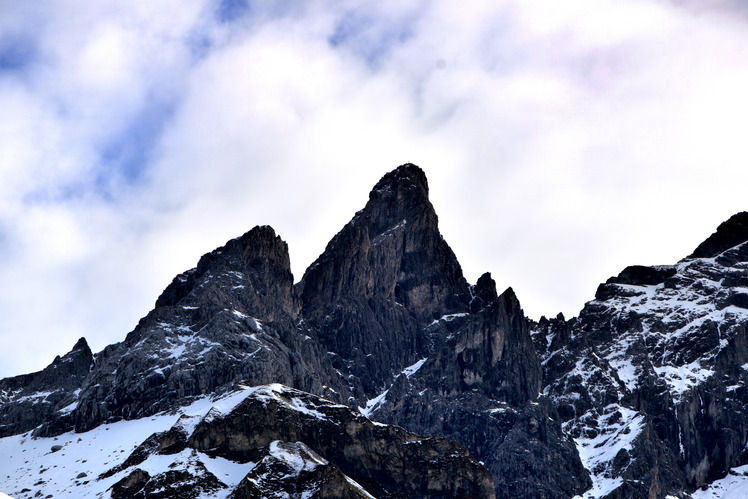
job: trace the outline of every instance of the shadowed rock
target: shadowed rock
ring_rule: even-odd
[[[712,258],[727,250],[744,242],[748,241],[748,212],[741,212],[733,216],[719,226],[715,232],[699,245],[688,258]]]

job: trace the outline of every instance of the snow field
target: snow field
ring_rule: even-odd
[[[123,462],[137,446],[154,433],[166,431],[178,423],[189,433],[209,411],[219,411],[225,415],[259,388],[236,391],[217,398],[201,398],[174,414],[161,414],[152,417],[103,425],[84,433],[69,432],[53,438],[35,438],[29,433],[0,439],[0,490],[16,499],[48,496],[78,498],[98,498],[108,496],[107,490],[132,470],[126,470],[105,479],[96,480],[101,474]],[[164,472],[176,459],[186,466],[199,461],[220,480],[229,485],[242,479],[252,467],[195,453],[189,456],[151,456],[138,467],[150,473]],[[224,496],[210,495],[216,498]]]

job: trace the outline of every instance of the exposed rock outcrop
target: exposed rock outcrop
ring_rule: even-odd
[[[68,353],[61,357],[56,357],[52,363],[41,371],[0,380],[0,437],[22,433],[30,430],[58,415],[65,416],[74,410],[78,392],[89,374],[93,365],[93,355],[85,339],[81,338]]]
[[[543,320],[534,327],[534,340],[544,364],[544,392],[552,399],[566,431],[575,438],[598,489],[613,497],[651,497],[680,496],[723,476],[733,467],[748,463],[745,444],[748,439],[746,380],[748,311],[741,306],[748,267],[746,213],[738,214],[723,224],[692,255],[673,266],[629,267],[599,287],[595,299],[586,305],[578,318]]]
[[[541,385],[541,369],[529,333],[529,325],[511,288],[499,296],[489,274],[482,276],[473,288],[466,283],[457,259],[438,231],[438,220],[429,200],[426,180],[421,169],[409,163],[386,175],[375,187],[366,206],[332,240],[321,257],[306,272],[298,287],[302,300],[302,316],[311,329],[317,331],[320,342],[333,353],[335,367],[361,383],[362,395],[352,383],[351,390],[364,413],[381,421],[400,425],[416,433],[444,435],[462,442],[495,473],[497,497],[512,497],[524,493],[540,497],[570,497],[588,488],[589,480],[571,440],[564,436],[558,423],[535,405]],[[488,413],[499,404],[513,408],[511,422]],[[543,455],[555,455],[565,463],[556,469],[549,469],[543,462]],[[537,443],[534,458],[525,459],[524,454],[529,440]],[[534,419],[545,431],[541,434],[523,423]],[[504,473],[512,463],[519,463],[512,473]]]
[[[444,435],[464,443],[475,457],[486,464],[493,473],[496,484],[497,497],[535,497],[540,498],[571,497],[589,488],[590,482],[572,440],[562,432],[559,422],[553,418],[546,399],[537,400],[541,384],[541,370],[530,340],[527,322],[513,291],[509,289],[497,296],[494,282],[487,273],[479,279],[471,306],[475,313],[447,316],[429,325],[428,333],[445,338],[440,350],[422,362],[416,369],[407,370],[396,378],[391,387],[370,411],[373,417],[422,433]]]
[[[146,316],[122,343],[109,346],[97,356],[96,366],[83,386],[74,419],[75,426],[80,432],[112,419],[142,417],[183,405],[190,397],[222,391],[240,379],[255,384],[278,382],[332,398],[348,389],[333,368],[326,354],[299,323],[299,301],[295,294],[287,246],[269,227],[258,227],[201,258],[197,267],[177,276],[157,300],[155,309]]]
[[[240,400],[225,413],[213,408],[196,424],[182,419],[169,431],[152,435],[127,458],[124,463],[102,476],[125,476],[113,486],[113,497],[151,497],[170,498],[197,497],[201,491],[228,490],[233,498],[260,497],[377,498],[493,498],[494,485],[490,472],[473,458],[462,445],[441,437],[420,437],[397,427],[375,423],[345,406],[326,401],[310,394],[278,385],[239,389],[231,395]],[[217,459],[229,461],[244,476],[236,485],[227,485],[206,469],[205,463]],[[169,471],[153,476],[143,469],[145,462],[158,456],[174,457]]]
[[[385,175],[372,190],[367,204],[330,242],[321,256],[308,268],[298,286],[305,324],[317,332],[319,342],[335,355],[336,369],[353,374],[361,382],[363,393],[353,392],[360,401],[374,395],[398,372],[420,358],[421,353],[432,348],[432,339],[424,332],[423,325],[447,314],[466,312],[470,301],[469,288],[456,257],[439,232],[437,216],[428,198],[428,186],[423,170],[408,163]]]
[[[716,231],[696,248],[689,258],[713,258],[726,251],[748,241],[748,212],[742,212],[732,216],[731,218],[719,225]]]

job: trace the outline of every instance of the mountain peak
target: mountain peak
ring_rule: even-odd
[[[363,388],[368,398],[390,379],[391,374],[413,363],[423,353],[421,347],[430,341],[423,327],[445,315],[466,312],[469,306],[469,288],[456,257],[439,232],[437,214],[428,199],[428,187],[425,173],[414,164],[405,164],[384,175],[372,190],[366,206],[355,215],[330,242],[324,252],[307,270],[297,288],[302,304],[302,315],[306,324],[320,331],[320,340],[328,351],[333,351],[350,366],[354,374],[364,380]],[[380,360],[373,364],[374,355]],[[362,316],[372,319],[363,322]]]
[[[744,242],[748,241],[748,212],[741,212],[734,215],[724,222],[720,224],[716,231],[696,248],[689,258],[710,258],[715,257],[721,253]]]
[[[406,163],[385,174],[375,186],[370,196],[374,196],[378,193],[392,191],[396,191],[400,189],[420,189],[427,198],[428,194],[428,184],[425,172],[421,168],[414,164],[410,163]]]
[[[81,337],[72,348],[71,352],[81,350],[86,351],[86,350],[90,351],[90,349],[85,337]]]
[[[431,320],[446,313],[465,309],[468,301],[468,287],[456,258],[438,231],[438,217],[428,198],[428,184],[424,170],[408,162],[385,174],[373,188],[366,205],[330,242],[325,251],[306,272],[300,284],[302,300],[323,298],[325,303],[333,303],[338,299],[346,297],[393,299],[403,305],[418,309],[419,313]],[[317,307],[308,303],[307,307]]]
[[[293,317],[298,313],[296,300],[293,291],[293,278],[287,244],[268,226],[257,226],[241,236],[227,242],[224,246],[204,255],[199,261],[197,267],[177,276],[156,301],[156,307],[181,305],[198,306],[205,300],[212,300],[213,294],[218,288],[222,289],[221,293],[227,293],[243,304],[246,310],[259,315],[268,320],[276,320],[283,316]],[[223,282],[213,277],[226,274],[242,280],[239,285],[231,280]]]
[[[408,163],[401,166],[383,176],[370,193],[368,202],[364,210],[364,218],[368,219],[369,230],[372,235],[380,234],[401,223],[418,219],[436,229],[438,218],[428,198],[428,184],[426,175],[421,168],[413,164]]]

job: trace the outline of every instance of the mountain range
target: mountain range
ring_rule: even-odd
[[[288,246],[270,227],[256,227],[201,258],[195,267],[177,275],[125,339],[94,354],[84,338],[42,371],[0,380],[0,491],[16,499],[40,497],[187,498],[478,498],[627,498],[744,497],[748,484],[748,213],[735,214],[684,259],[671,265],[627,267],[601,285],[576,318],[527,319],[512,288],[498,292],[490,273],[469,284],[454,254],[440,233],[425,174],[419,167],[408,163],[386,174],[371,191],[367,204],[334,237],[297,283],[291,273]]]

